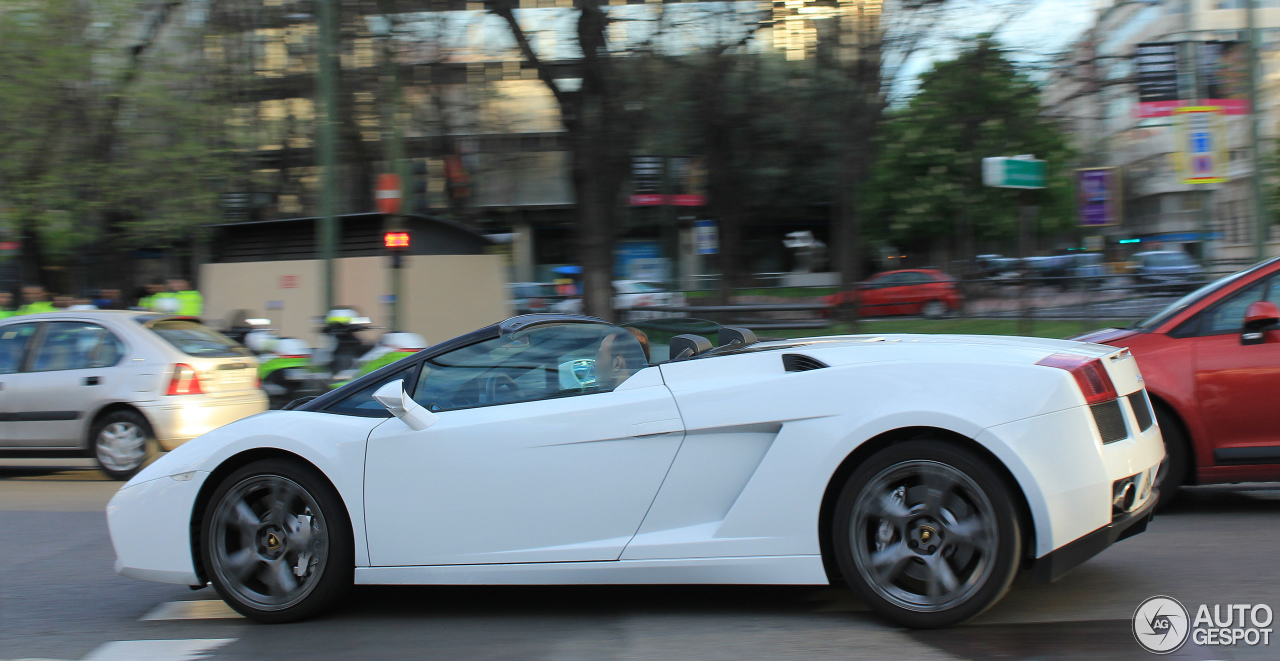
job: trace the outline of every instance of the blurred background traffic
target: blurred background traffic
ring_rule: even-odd
[[[646,3],[552,0],[431,1],[145,0],[8,0],[0,15],[0,289],[0,309],[128,307],[181,313],[229,331],[235,317],[269,320],[274,333],[318,347],[331,309],[368,320],[367,343],[389,329],[437,342],[514,312],[556,310],[615,317],[691,312],[764,327],[853,329],[863,318],[899,315],[962,319],[1135,320],[1159,308],[1166,297],[1280,251],[1273,221],[1279,12],[1238,2],[873,2],[847,1]],[[1021,326],[1021,332],[1061,334],[1058,326]]]

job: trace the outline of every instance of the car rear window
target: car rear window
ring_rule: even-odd
[[[179,350],[188,355],[198,357],[227,357],[252,355],[249,351],[229,338],[197,322],[177,319],[154,321],[148,328]]]

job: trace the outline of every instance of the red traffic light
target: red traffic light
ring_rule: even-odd
[[[386,232],[384,235],[384,244],[387,249],[407,249],[410,245],[410,240],[408,232]]]

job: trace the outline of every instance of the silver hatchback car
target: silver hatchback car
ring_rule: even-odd
[[[145,312],[117,311],[50,312],[9,318],[0,323],[0,456],[53,456],[89,452],[110,476],[124,480],[141,469],[153,449],[168,450],[224,424],[267,410],[267,396],[259,387],[256,361],[250,351],[193,319]]]

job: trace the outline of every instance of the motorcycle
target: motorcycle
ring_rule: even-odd
[[[344,382],[352,378],[359,359],[375,346],[359,337],[360,332],[372,329],[371,320],[367,317],[359,316],[355,310],[347,309],[333,309],[328,312],[318,330],[325,336],[322,344],[314,353],[312,363],[314,367],[327,367],[327,372],[322,370],[317,373],[323,378],[335,382]]]
[[[258,376],[261,387],[267,394],[270,408],[279,408],[298,398],[318,393],[322,391],[312,370],[312,348],[304,341],[296,338],[278,337],[270,327],[270,319],[251,318],[243,311],[235,311],[232,316],[224,335],[242,344],[258,357]]]
[[[358,378],[375,370],[409,356],[429,346],[425,338],[419,334],[407,332],[391,332],[383,335],[375,346],[357,360],[353,373],[346,379],[334,382],[330,387],[337,388],[349,381]]]

